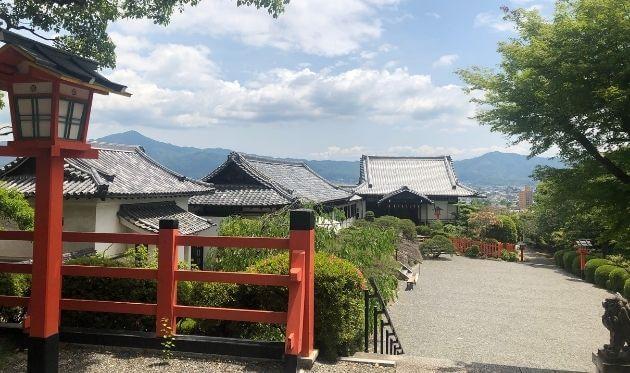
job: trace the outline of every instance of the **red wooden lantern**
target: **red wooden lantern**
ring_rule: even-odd
[[[124,86],[109,81],[97,72],[98,66],[96,62],[74,55],[4,30],[0,30],[0,40],[6,44],[0,48],[0,89],[7,91],[11,115],[13,139],[0,149],[0,155],[35,157],[36,164],[35,218],[31,293],[28,315],[29,331],[28,372],[58,372],[58,333],[60,309],[63,203],[64,157],[81,158],[96,158],[99,154],[86,142],[92,101],[94,93],[104,94],[115,93],[126,95]]]

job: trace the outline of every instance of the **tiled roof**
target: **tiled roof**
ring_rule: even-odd
[[[360,182],[355,192],[360,195],[384,195],[395,191],[405,186],[419,194],[430,197],[440,196],[463,197],[476,196],[477,192],[459,183],[455,174],[450,156],[436,157],[403,157],[365,156],[361,158]]]
[[[241,153],[233,152],[228,156],[228,160],[202,180],[209,182],[216,182],[215,177],[221,173],[225,168],[233,164],[263,186],[276,191],[279,195],[288,200],[298,200],[302,202],[323,203],[348,199],[353,195],[330,183],[315,172],[302,162],[289,161],[257,156],[246,155]]]
[[[227,206],[283,206],[291,203],[291,201],[281,195],[273,189],[259,185],[219,185],[215,184],[215,193],[196,196],[190,198],[189,204],[194,205]]]
[[[99,143],[92,143],[93,148],[98,149],[99,155],[98,159],[65,159],[64,172],[64,197],[69,198],[93,197],[106,198],[163,197],[184,196],[192,196],[211,192],[213,188],[210,184],[187,178],[172,171],[161,165],[149,157],[141,147]],[[19,158],[4,167],[0,173],[0,182],[4,183],[6,187],[16,189],[28,196],[32,196],[35,192],[34,158]]]
[[[129,95],[125,92],[126,86],[112,82],[96,71],[99,69],[98,63],[92,60],[75,55],[36,41],[6,30],[0,30],[0,40],[6,44],[18,49],[27,55],[37,65],[56,73],[71,77],[85,83],[100,86],[109,91],[125,95]]]
[[[397,190],[386,194],[376,203],[381,204],[392,198],[404,194],[412,194],[414,198],[418,198],[424,202],[433,203],[430,198],[414,190],[410,189],[405,185]]]
[[[213,224],[208,220],[200,217],[181,208],[173,201],[168,201],[164,202],[139,203],[135,204],[122,204],[118,212],[119,218],[123,219],[132,224],[146,231],[158,233],[159,229],[159,221],[162,219],[177,219],[179,222],[179,230],[181,234],[193,234],[210,228]]]

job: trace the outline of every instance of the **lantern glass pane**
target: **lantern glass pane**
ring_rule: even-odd
[[[50,130],[51,125],[50,120],[44,120],[40,119],[38,125],[38,131],[39,137],[50,137]]]
[[[62,138],[74,140],[79,140],[81,136],[81,130],[83,125],[84,103],[62,99],[59,101],[59,128],[58,136]]]
[[[74,140],[78,140],[79,139],[80,131],[80,125],[78,125],[73,124],[70,128],[69,138]]]
[[[50,137],[51,115],[51,106],[52,102],[50,98],[46,97],[19,97],[17,100],[17,114],[20,127],[21,136],[25,138],[46,138]]]
[[[25,138],[32,138],[33,136],[33,125],[31,121],[23,120],[24,121],[20,121],[21,131],[21,136]]]

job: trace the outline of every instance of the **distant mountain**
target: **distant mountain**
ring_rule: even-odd
[[[541,165],[546,165],[554,167],[562,167],[561,163],[552,159],[537,157],[530,159],[522,155],[511,153],[491,152],[478,157],[453,162],[458,177],[462,182],[471,186],[515,185],[520,186],[533,183],[529,177],[536,166]],[[213,170],[225,161],[231,150],[220,148],[208,148],[182,147],[154,140],[134,131],[128,131],[107,136],[97,139],[97,141],[142,146],[149,155],[157,161],[175,171],[190,177],[201,178]],[[359,161],[308,160],[296,159],[291,159],[305,162],[318,173],[325,178],[333,182],[343,184],[357,184],[359,175]]]
[[[143,147],[149,156],[172,170],[190,177],[201,178],[205,176],[225,161],[231,150],[220,148],[206,148],[182,147],[154,140],[134,131],[128,131],[121,133],[113,134],[97,139],[97,141],[130,145],[139,145]],[[314,170],[326,179],[337,183],[354,184],[358,182],[359,172],[359,161],[341,161],[290,159],[296,161],[304,161]]]
[[[95,140],[102,142],[142,146],[150,157],[169,168],[184,175],[195,178],[202,178],[225,161],[231,150],[220,148],[207,148],[203,149],[192,147],[182,147],[152,139],[141,134],[135,131],[127,131],[106,136]]]
[[[494,151],[477,157],[453,162],[454,164],[458,178],[464,183],[473,186],[514,185],[522,186],[533,183],[530,177],[536,166],[549,166],[558,168],[564,166],[561,162],[553,159],[540,157],[534,157],[530,159],[523,155],[512,153],[504,153]]]

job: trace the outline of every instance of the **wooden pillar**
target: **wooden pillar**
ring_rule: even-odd
[[[34,230],[32,277],[30,304],[30,326],[28,350],[28,372],[58,372],[58,359],[59,337],[58,333],[60,312],[61,280],[62,246],[63,190],[63,170],[64,162],[62,157],[49,153],[36,156],[35,226]]]
[[[314,266],[315,244],[315,218],[313,210],[303,209],[291,211],[290,220],[290,236],[292,250],[294,242],[296,248],[304,251],[305,255],[304,280],[305,286],[304,316],[303,323],[303,332],[302,345],[300,351],[300,356],[309,357],[314,349]]]
[[[161,219],[159,223],[158,254],[157,310],[156,319],[156,335],[161,337],[167,334],[176,334],[176,319],[174,311],[174,307],[177,302],[177,282],[174,275],[178,265],[178,256],[176,244],[176,238],[179,234],[178,225],[178,220],[172,219]],[[165,330],[164,323],[165,319],[167,326],[171,330]]]
[[[286,340],[285,352],[287,363],[286,370],[294,371],[297,356],[309,356],[313,350],[314,316],[314,233],[315,219],[313,210],[303,209],[291,210],[290,217],[290,272],[291,282],[289,286],[289,302],[287,315]]]

